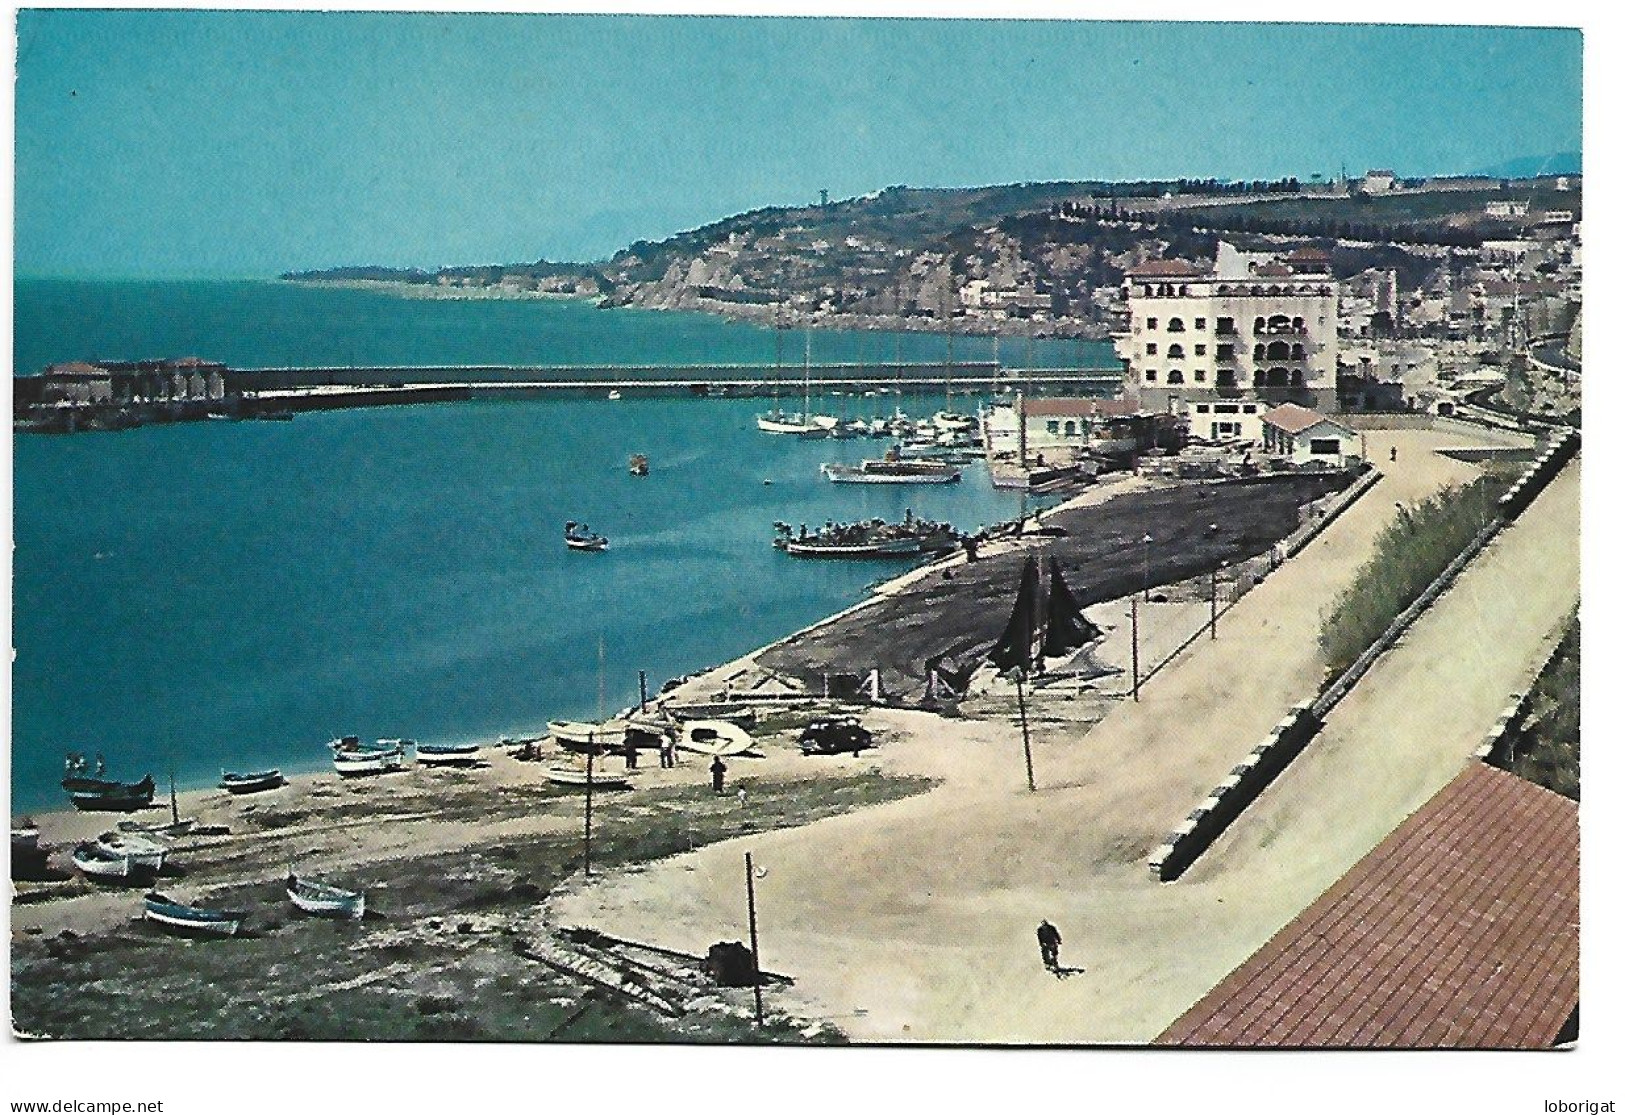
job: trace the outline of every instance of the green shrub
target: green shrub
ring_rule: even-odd
[[[1352,585],[1335,601],[1321,628],[1320,646],[1326,666],[1336,675],[1347,669],[1464,549],[1496,513],[1496,500],[1510,485],[1506,474],[1483,475],[1471,483],[1446,490],[1426,502],[1405,507],[1378,539],[1375,554],[1358,573]]]

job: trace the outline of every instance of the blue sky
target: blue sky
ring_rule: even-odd
[[[938,186],[1033,180],[1175,176],[1266,177],[1388,166],[1409,174],[1464,172],[1516,157],[1580,149],[1580,33],[1568,30],[1437,27],[213,12],[21,11],[18,21],[16,263],[19,274],[247,276],[350,263],[414,265],[602,257],[635,238],[655,238],[741,210],[863,193],[891,184]]]

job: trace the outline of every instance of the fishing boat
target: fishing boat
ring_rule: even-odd
[[[308,878],[300,878],[291,867],[286,882],[286,892],[291,902],[302,911],[315,916],[361,918],[365,916],[365,893],[346,890]]]
[[[677,745],[680,749],[712,756],[729,757],[745,753],[754,746],[753,740],[745,730],[734,724],[721,720],[692,720],[684,723]]]
[[[569,549],[581,551],[601,551],[607,549],[609,541],[606,537],[590,530],[587,524],[568,520],[565,525],[564,541]]]
[[[757,721],[757,710],[740,702],[719,701],[667,706],[667,710],[673,718],[680,722],[687,720],[723,720],[744,728],[752,727]]]
[[[465,765],[477,762],[480,756],[480,745],[475,742],[465,744],[421,744],[416,746],[416,754],[418,762],[423,765],[433,766],[444,765]]]
[[[238,772],[223,771],[218,787],[234,794],[244,794],[264,791],[282,786],[285,781],[279,769],[270,769],[261,771],[244,773]]]
[[[820,467],[824,476],[833,483],[883,484],[945,484],[958,482],[961,478],[960,468],[946,462],[931,460],[903,460],[893,453],[884,458],[865,460],[855,466],[827,463]]]
[[[109,856],[126,858],[134,869],[156,873],[162,870],[169,850],[169,845],[151,834],[111,831],[100,834],[96,842],[97,849]]]
[[[95,841],[77,845],[70,858],[75,867],[88,878],[97,882],[122,882],[144,873],[131,862],[130,857],[103,850]]]
[[[139,822],[131,820],[119,821],[116,826],[119,832],[144,834],[162,838],[174,838],[192,833],[196,825],[196,818],[184,818],[177,821],[163,823],[155,822]]]
[[[843,559],[867,559],[918,556],[921,552],[920,542],[917,538],[903,537],[899,538],[881,538],[844,542],[815,538],[788,541],[784,548],[791,556]]]
[[[625,720],[610,720],[600,724],[560,720],[549,722],[549,733],[557,744],[563,749],[581,752],[601,752],[607,749],[617,749],[623,745],[628,725]]]
[[[63,778],[61,784],[76,808],[82,811],[133,811],[151,806],[155,790],[155,782],[150,774],[138,783],[124,783],[91,776],[71,775]]]
[[[248,915],[245,911],[211,910],[178,902],[153,890],[144,896],[144,916],[167,929],[181,933],[223,937],[237,935]]]
[[[570,787],[586,787],[590,783],[594,789],[625,789],[631,786],[631,776],[624,771],[606,772],[595,770],[589,774],[585,766],[559,766],[548,768],[546,775],[549,782]]]
[[[646,477],[649,473],[649,465],[647,456],[641,453],[631,455],[629,459],[629,474],[635,477]]]
[[[355,737],[344,737],[342,745],[332,747],[332,758],[335,771],[345,777],[373,775],[401,769],[405,766],[404,748],[396,746],[385,750],[374,746],[361,746]]]

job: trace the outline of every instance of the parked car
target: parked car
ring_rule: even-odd
[[[864,749],[873,746],[873,735],[854,718],[825,718],[814,720],[805,727],[799,737],[799,744],[803,754],[836,754],[849,752],[855,756]]]

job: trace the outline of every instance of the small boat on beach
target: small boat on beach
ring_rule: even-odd
[[[361,918],[365,917],[365,893],[346,890],[310,879],[299,877],[291,867],[286,882],[286,892],[291,902],[302,911],[315,916]]]
[[[212,910],[178,902],[153,890],[144,896],[144,917],[168,929],[180,933],[223,937],[236,935],[249,914],[245,911]]]
[[[96,841],[96,849],[109,856],[126,858],[135,870],[156,873],[162,870],[169,851],[169,845],[151,834],[110,831],[101,834]]]
[[[584,523],[578,523],[572,520],[566,522],[564,536],[566,547],[573,550],[592,552],[606,550],[609,543],[607,537],[594,532]]]
[[[23,818],[13,822],[11,829],[10,855],[10,874],[12,879],[25,879],[37,877],[47,867],[48,851],[40,845],[40,833],[38,827],[31,819]]]
[[[264,791],[282,786],[285,781],[279,768],[245,773],[223,771],[218,787],[232,794],[244,794]]]
[[[548,725],[550,734],[560,748],[581,752],[601,752],[608,749],[619,749],[624,743],[628,725],[625,720],[610,720],[601,724],[567,721],[550,721]]]
[[[115,811],[130,812],[150,806],[155,792],[155,782],[150,774],[138,783],[126,783],[83,775],[69,775],[60,782],[75,807],[82,811]]]
[[[152,822],[139,822],[131,820],[119,821],[116,826],[119,832],[144,834],[162,838],[173,838],[189,834],[193,831],[197,823],[195,818],[184,818],[177,821],[164,823]]]
[[[606,772],[595,769],[589,774],[586,766],[551,766],[546,773],[548,781],[563,786],[584,788],[590,784],[595,789],[628,789],[631,784],[631,776],[624,771]]]
[[[417,761],[422,765],[432,766],[447,765],[468,765],[479,761],[481,747],[476,742],[466,744],[419,744],[416,748]]]
[[[722,720],[743,728],[754,726],[758,716],[757,709],[741,702],[718,701],[665,706],[670,715],[678,721],[701,720]]]
[[[337,774],[347,777],[374,775],[402,769],[405,764],[405,751],[398,741],[389,741],[397,745],[386,749],[371,745],[362,745],[356,737],[345,737],[340,742],[332,746],[332,761]]]
[[[746,731],[734,724],[721,720],[692,720],[684,723],[677,745],[680,749],[712,756],[729,757],[742,754],[752,749],[754,742]]]
[[[135,866],[128,856],[106,851],[93,841],[77,845],[71,856],[72,864],[85,876],[95,882],[123,882],[135,877],[150,874]]]

